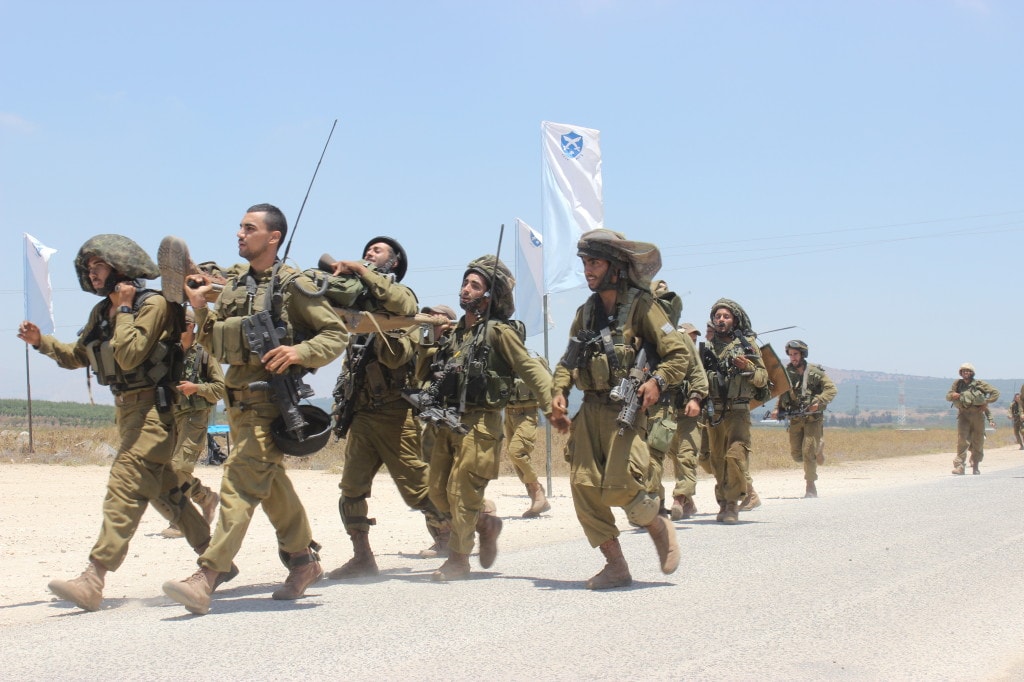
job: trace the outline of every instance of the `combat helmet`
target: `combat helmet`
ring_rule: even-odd
[[[364,247],[361,256],[364,255],[371,245],[378,243],[384,243],[391,247],[398,257],[398,262],[391,271],[395,275],[395,279],[400,282],[404,277],[407,271],[408,265],[408,260],[407,253],[399,242],[391,237],[383,236],[378,236],[369,240]]]
[[[491,299],[491,314],[496,317],[507,320],[511,317],[515,310],[512,292],[515,285],[515,280],[507,266],[498,258],[490,253],[470,261],[463,275],[463,280],[471,271],[481,276],[488,285]]]
[[[729,309],[735,320],[734,333],[740,333],[745,336],[754,336],[750,319],[743,308],[736,302],[727,298],[719,298],[711,308],[710,313],[710,319],[712,320],[709,324],[710,328],[714,328],[713,318],[715,311],[723,307]]]
[[[650,290],[652,277],[661,269],[662,264],[660,252],[654,244],[626,239],[623,233],[603,228],[583,232],[578,243],[578,256],[597,258],[611,262],[617,268],[625,271],[628,279],[634,286],[646,290]]]
[[[107,296],[112,290],[118,275],[128,279],[157,279],[160,275],[160,271],[148,254],[133,239],[117,234],[99,234],[86,241],[79,250],[74,262],[76,271],[82,290],[101,296]],[[93,287],[88,274],[88,261],[94,257],[100,258],[115,271],[99,290]]]
[[[787,352],[791,349],[797,350],[802,354],[802,358],[805,359],[808,357],[808,345],[801,340],[795,339],[787,342],[785,349]]]
[[[280,415],[272,421],[270,426],[271,436],[276,446],[287,455],[298,457],[310,456],[321,450],[328,443],[332,430],[331,417],[322,409],[311,404],[302,404],[297,407],[306,425],[307,434],[300,440],[288,431],[284,418]]]

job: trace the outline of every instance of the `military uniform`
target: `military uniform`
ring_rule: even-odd
[[[1024,449],[1024,438],[1022,438],[1022,400],[1019,394],[1014,398],[1009,411],[1015,440],[1020,449]]]
[[[983,446],[985,437],[984,432],[988,405],[998,400],[1001,392],[989,384],[974,377],[972,367],[970,380],[963,378],[955,380],[945,398],[957,406],[958,411],[957,424],[957,451],[954,461],[953,474],[963,474],[967,451],[971,453],[970,462],[975,474],[980,473],[979,465],[984,456]],[[966,369],[966,365],[960,369]]]
[[[511,393],[504,411],[504,432],[505,450],[520,481],[524,484],[531,499],[531,505],[523,514],[523,518],[534,518],[551,509],[532,462],[532,455],[535,449],[538,425],[538,411],[539,401],[520,377],[514,375]],[[521,321],[511,321],[524,343],[527,331]],[[548,370],[546,361],[540,360]]]
[[[419,433],[412,412],[412,406],[402,397],[402,391],[410,387],[415,363],[415,344],[407,329],[393,332],[354,335],[350,337],[343,368],[335,390],[336,414],[352,409],[351,421],[346,436],[346,454],[340,488],[339,508],[343,524],[353,543],[355,557],[329,575],[333,580],[378,574],[378,569],[369,544],[368,533],[377,520],[367,517],[374,476],[385,466],[406,505],[423,513],[432,538],[448,531],[447,522],[429,499],[427,481],[428,466],[421,458]],[[370,269],[360,277],[366,290],[361,309],[407,316],[416,314],[418,307],[414,292],[389,275]]]
[[[709,343],[718,361],[718,371],[708,370],[710,398],[713,402],[715,418],[707,423],[711,466],[716,479],[715,495],[720,507],[717,520],[735,524],[738,505],[744,501],[750,489],[749,478],[749,461],[751,442],[749,401],[755,397],[756,389],[765,389],[768,384],[768,375],[758,347],[747,337],[751,334],[749,320],[740,305],[727,299],[720,299],[711,309],[712,315],[723,306],[731,311],[736,325],[732,334],[716,333]],[[742,372],[732,365],[732,359],[745,354],[753,365],[751,370]]]
[[[241,547],[255,508],[261,506],[276,530],[279,553],[291,555],[317,547],[303,506],[284,468],[284,455],[271,438],[271,424],[281,413],[268,390],[249,389],[251,383],[269,381],[270,375],[259,358],[251,352],[242,330],[242,318],[264,310],[272,269],[256,272],[239,268],[224,287],[215,312],[203,307],[195,311],[199,331],[198,340],[219,361],[230,366],[226,375],[228,417],[233,448],[225,465],[220,492],[221,512],[209,547],[198,559],[199,566],[221,573],[231,570],[233,559]],[[295,293],[292,287],[301,286],[308,291],[313,291],[313,283],[288,265],[281,265],[279,275],[284,297],[279,319],[287,326],[288,333],[281,343],[298,349],[302,368],[325,367],[342,353],[347,336],[344,326],[325,300]]]
[[[174,411],[177,436],[172,464],[182,479],[187,494],[202,509],[208,522],[212,522],[212,514],[206,510],[216,509],[217,495],[193,475],[197,461],[207,445],[209,420],[214,407],[225,395],[225,379],[220,365],[201,345],[194,343],[184,352],[184,380],[196,384],[198,391],[190,396],[180,394]]]
[[[428,379],[430,363],[447,368],[448,376],[464,379],[471,371],[462,364],[469,355],[487,358],[488,369],[474,369],[466,395],[466,407],[459,420],[469,431],[464,435],[447,428],[436,429],[434,447],[431,454],[429,480],[430,496],[436,507],[451,518],[452,532],[449,548],[454,552],[468,555],[474,547],[474,535],[488,482],[498,477],[502,431],[502,409],[508,396],[513,375],[520,377],[538,399],[539,408],[546,414],[550,413],[551,377],[541,361],[529,354],[515,329],[500,319],[488,320],[486,330],[479,329],[482,320],[467,329],[467,318],[463,316],[444,344],[423,350],[417,366],[419,379]],[[444,407],[459,408],[461,386],[454,380],[441,383],[439,398]]]
[[[114,397],[116,423],[120,440],[110,473],[103,505],[100,534],[90,553],[90,567],[76,580],[50,582],[50,590],[92,612],[100,607],[105,571],[117,571],[126,557],[130,542],[149,503],[170,521],[178,524],[192,548],[203,548],[209,540],[209,528],[195,508],[181,495],[180,480],[171,465],[175,439],[175,427],[171,408],[174,384],[181,369],[175,352],[183,324],[183,312],[154,290],[137,290],[132,308],[114,308],[107,289],[97,291],[89,282],[86,265],[90,258],[103,258],[120,273],[154,278],[159,274],[149,257],[132,241],[119,235],[99,235],[84,244],[75,263],[83,289],[105,297],[92,310],[86,324],[75,343],[62,343],[50,335],[42,336],[36,348],[66,370],[90,366],[100,384],[109,385]],[[135,263],[134,271],[125,263]]]
[[[817,467],[823,456],[823,434],[824,412],[828,404],[834,400],[837,394],[837,388],[821,366],[808,363],[803,359],[802,368],[789,363],[786,370],[792,388],[778,397],[779,418],[788,418],[788,431],[791,457],[797,462],[802,462],[805,481],[812,483],[817,480]],[[814,412],[807,411],[812,405],[817,408]],[[810,495],[813,486],[807,490]]]

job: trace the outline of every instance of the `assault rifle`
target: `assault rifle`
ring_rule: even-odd
[[[462,424],[454,407],[441,407],[430,393],[429,390],[415,392],[411,391],[402,391],[402,397],[413,406],[417,414],[417,418],[426,423],[442,426],[462,435],[468,433],[468,428]]]
[[[305,429],[307,424],[299,409],[299,401],[314,396],[314,390],[301,379],[301,370],[297,372],[290,370],[283,374],[272,374],[270,380],[249,383],[250,390],[269,390],[280,411],[287,430],[300,442],[306,438]],[[280,346],[280,340],[286,333],[285,329],[274,325],[270,311],[264,310],[242,319],[242,327],[250,348],[257,356],[262,358],[271,350]]]
[[[714,374],[716,378],[714,385],[718,386],[719,392],[719,398],[724,404],[727,390],[727,371],[723,372],[721,364],[713,350],[702,341],[699,345],[699,353],[702,364],[705,370],[709,375]],[[722,417],[716,419],[714,409],[714,396],[709,395],[704,402],[704,411],[709,425],[714,426],[720,422]]]
[[[567,348],[559,364],[570,370],[581,369],[585,366],[590,348],[599,348],[602,344],[602,339],[598,331],[586,329],[581,329],[577,336],[570,338]]]
[[[610,397],[613,401],[622,403],[622,407],[616,419],[616,423],[619,427],[618,435],[623,435],[625,429],[632,427],[642,406],[642,401],[637,391],[651,376],[647,358],[646,349],[642,348],[637,355],[634,365],[616,387],[611,390]]]
[[[370,349],[374,339],[374,334],[369,334],[362,343],[352,342],[348,349],[348,371],[342,373],[333,393],[335,401],[335,423],[333,431],[338,440],[344,438],[347,434],[355,415],[355,408],[357,401],[357,394],[365,378],[365,369],[372,356]]]

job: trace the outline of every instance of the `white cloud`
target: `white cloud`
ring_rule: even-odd
[[[34,132],[36,128],[35,124],[15,114],[0,111],[0,129],[4,129],[26,134]]]

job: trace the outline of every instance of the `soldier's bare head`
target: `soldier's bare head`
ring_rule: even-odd
[[[271,204],[257,204],[249,208],[241,221],[236,235],[238,240],[239,255],[249,261],[267,265],[272,264],[277,252],[287,233],[287,222],[281,210]],[[269,260],[269,264],[262,262]]]

